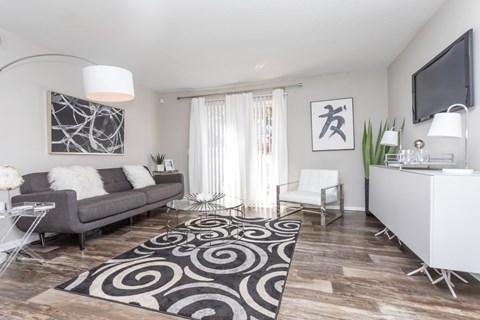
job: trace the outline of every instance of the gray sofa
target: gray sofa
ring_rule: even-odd
[[[45,245],[45,232],[78,234],[81,250],[85,249],[86,232],[140,214],[165,205],[169,201],[182,198],[184,194],[184,182],[182,174],[174,174],[154,176],[155,185],[138,189],[134,189],[127,179],[122,168],[98,169],[98,171],[102,178],[107,195],[98,196],[77,201],[76,192],[72,190],[62,190],[54,191],[50,189],[46,172],[28,174],[23,177],[26,182],[19,188],[22,194],[12,197],[12,203],[31,201],[36,202],[55,202],[56,208],[49,211],[36,228],[35,232],[39,233],[41,242]],[[16,225],[25,232],[31,224],[31,219],[23,218]]]

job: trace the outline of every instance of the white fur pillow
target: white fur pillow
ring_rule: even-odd
[[[73,166],[69,167],[56,167],[51,169],[48,174],[48,179],[51,189],[56,190],[72,189],[72,190],[76,191],[78,200],[91,197],[108,194],[107,193],[104,188],[103,182],[101,177],[97,170],[92,167],[84,166]]]
[[[128,180],[132,185],[134,189],[142,188],[148,186],[155,185],[155,181],[146,168],[140,165],[123,165],[123,170]]]

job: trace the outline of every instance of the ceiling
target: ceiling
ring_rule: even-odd
[[[388,66],[419,30],[446,0],[210,0],[0,0],[0,27],[47,48],[53,52],[77,55],[102,64],[115,65],[131,70],[137,83],[161,92],[209,89],[308,76]]]

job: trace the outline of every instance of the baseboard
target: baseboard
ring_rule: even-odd
[[[346,211],[365,211],[365,207],[359,207],[345,206],[344,209]],[[340,208],[341,207],[337,205],[335,206],[327,206],[327,209],[339,210]]]

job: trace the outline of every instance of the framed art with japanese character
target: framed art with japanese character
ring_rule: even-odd
[[[311,115],[312,151],[347,150],[351,150],[355,148],[354,135],[353,100],[353,98],[343,98],[341,99],[336,99],[311,102]]]

